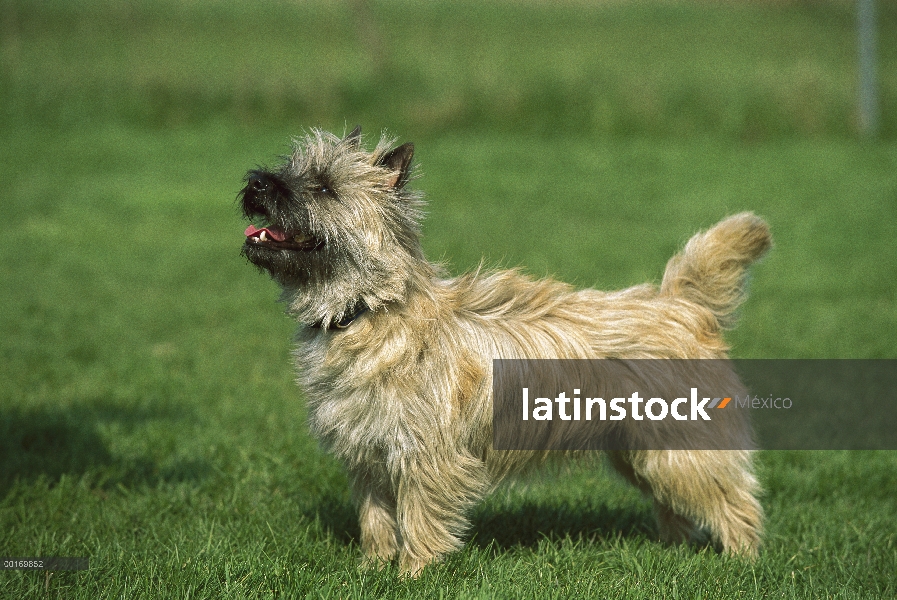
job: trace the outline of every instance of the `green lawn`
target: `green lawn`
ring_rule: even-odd
[[[751,295],[731,339],[736,357],[897,357],[897,10],[881,7],[883,140],[857,142],[853,126],[852,16],[850,4],[610,3],[598,6],[495,2],[444,6],[378,1],[373,12],[386,47],[382,64],[366,59],[347,4],[197,2],[77,3],[0,1],[0,204],[8,214],[0,259],[0,556],[90,556],[87,572],[0,572],[0,597],[366,597],[885,598],[897,596],[897,452],[763,452],[758,456],[768,522],[763,553],[753,565],[691,548],[667,548],[656,542],[650,504],[598,463],[535,475],[506,485],[475,511],[469,546],[414,581],[357,569],[358,530],[342,470],[307,436],[302,396],[293,383],[289,355],[293,325],[276,304],[277,287],[238,256],[244,226],[234,201],[244,171],[287,151],[289,136],[312,124],[341,130],[359,121],[372,138],[384,127],[415,143],[422,188],[430,201],[424,244],[429,257],[460,273],[481,260],[608,290],[659,278],[666,260],[693,232],[739,210],[753,210],[770,220],[777,247],[753,272]]]

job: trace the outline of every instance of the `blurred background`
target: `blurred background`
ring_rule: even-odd
[[[695,232],[734,212],[751,209],[769,220],[777,246],[756,268],[740,325],[729,336],[735,356],[746,358],[894,358],[897,338],[897,2],[838,0],[462,0],[450,1],[0,0],[0,202],[7,219],[0,252],[0,543],[6,556],[32,556],[38,548],[106,560],[121,551],[136,558],[128,579],[152,563],[167,577],[181,562],[172,548],[211,538],[216,519],[252,540],[272,526],[244,520],[245,510],[295,534],[320,516],[326,531],[294,551],[326,554],[321,542],[352,540],[356,530],[342,472],[306,437],[302,399],[292,380],[289,355],[293,323],[283,315],[276,286],[239,257],[245,225],[234,202],[246,171],[290,152],[290,138],[316,126],[342,134],[361,124],[370,148],[384,131],[415,144],[419,178],[411,184],[427,194],[424,251],[456,274],[480,264],[522,267],[535,276],[553,275],[581,287],[616,288],[660,279],[666,260]],[[806,498],[815,498],[817,481],[845,481],[883,509],[858,538],[858,555],[874,557],[868,565],[829,571],[877,582],[894,559],[891,542],[871,539],[893,533],[893,495],[880,497],[889,466],[852,478],[850,459],[821,463],[817,474],[815,460],[785,458],[768,499],[788,516],[825,521],[836,509],[824,504],[799,515],[790,512],[794,481],[807,481]],[[569,529],[651,527],[648,507],[634,514],[597,513]],[[858,22],[862,3],[875,6],[871,30],[872,83],[862,84]],[[799,534],[782,520],[771,526],[787,569]],[[214,564],[245,565],[246,556],[224,544]],[[514,528],[480,519],[480,533],[488,540]],[[873,90],[872,113],[859,109],[861,88]],[[348,565],[354,558],[343,542],[335,551]],[[155,541],[123,535],[152,530]],[[173,505],[184,506],[180,519],[165,512]],[[771,582],[788,579],[771,565]],[[822,533],[837,541],[851,532]]]
[[[195,127],[215,121],[246,129],[283,127],[293,130],[312,125],[341,130],[347,122],[428,136],[483,130],[581,138],[719,136],[732,141],[753,142],[789,137],[852,137],[858,132],[858,3],[850,0],[627,1],[620,0],[415,2],[384,0],[226,2],[214,0],[107,2],[99,0],[33,2],[2,0],[2,93],[4,130],[13,124],[63,128],[112,123],[153,130]],[[897,12],[893,2],[877,2],[882,138],[892,139],[897,131],[897,44],[892,43]]]

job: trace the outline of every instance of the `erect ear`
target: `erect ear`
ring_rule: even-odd
[[[360,146],[361,126],[357,125],[343,140],[346,144],[347,148],[354,150],[358,150]]]
[[[412,143],[406,143],[386,153],[378,160],[377,164],[393,172],[394,176],[389,181],[391,187],[400,188],[406,184],[409,178],[411,161],[413,156],[414,146]]]

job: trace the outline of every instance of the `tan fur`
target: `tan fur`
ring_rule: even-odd
[[[378,565],[397,558],[402,573],[416,574],[428,564],[461,547],[469,509],[508,474],[544,460],[546,452],[496,451],[492,448],[492,359],[497,358],[725,358],[727,349],[720,330],[733,324],[733,314],[743,299],[745,268],[771,247],[768,227],[750,212],[734,216],[690,240],[683,251],[670,260],[660,288],[645,284],[617,292],[579,291],[554,280],[534,280],[514,271],[481,272],[448,279],[423,258],[418,239],[421,198],[394,183],[405,178],[380,162],[389,146],[384,139],[370,155],[359,149],[356,139],[315,132],[299,144],[282,177],[302,181],[315,177],[312,170],[337,172],[344,183],[336,191],[341,206],[313,198],[294,206],[311,232],[335,241],[320,258],[340,268],[310,262],[307,274],[289,279],[266,266],[284,287],[284,299],[300,323],[295,354],[300,384],[307,394],[311,431],[348,469],[360,515],[362,549],[368,563]],[[636,486],[654,497],[661,538],[676,543],[699,537],[703,529],[722,550],[755,557],[759,546],[762,518],[749,451],[630,451],[610,453],[611,463]],[[342,330],[328,325],[330,318],[340,318],[361,300],[371,309]],[[323,318],[323,327],[309,326]]]

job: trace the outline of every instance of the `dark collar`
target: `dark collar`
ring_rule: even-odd
[[[369,311],[369,307],[364,302],[360,302],[352,311],[347,313],[338,321],[334,320],[330,322],[327,328],[344,329],[348,328],[356,319],[368,311]],[[319,329],[324,328],[323,320],[310,325],[310,327]]]

